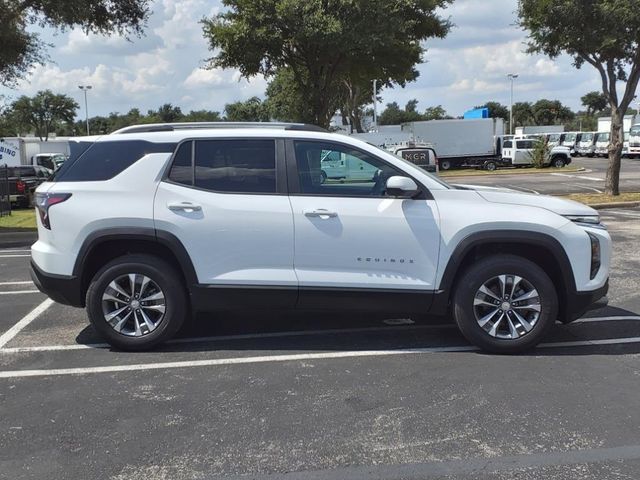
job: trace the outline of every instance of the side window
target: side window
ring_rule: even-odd
[[[267,194],[276,193],[276,164],[275,141],[266,139],[246,139],[242,140],[199,140],[195,142],[195,187],[218,192],[255,193],[263,193]]]
[[[123,141],[106,141],[96,142],[83,152],[68,168],[60,170],[56,178],[59,181],[99,181],[111,179],[145,156],[152,153],[169,153],[174,151],[176,143],[155,143],[139,140]]]
[[[193,170],[192,157],[193,141],[188,141],[181,144],[176,153],[168,177],[171,181],[182,184],[189,185],[193,185]]]
[[[506,140],[505,142],[504,140],[503,148],[512,148],[513,146],[513,141],[511,140]]]
[[[367,153],[338,144],[310,141],[294,141],[296,160],[301,192],[303,194],[337,196],[382,197],[385,193],[386,181],[389,177],[403,174],[398,170],[379,159]]]

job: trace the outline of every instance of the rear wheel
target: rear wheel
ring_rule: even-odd
[[[490,256],[477,262],[465,271],[456,286],[453,301],[453,311],[455,320],[463,335],[472,343],[487,351],[498,353],[519,353],[532,348],[542,340],[557,319],[558,299],[553,283],[548,276],[538,265],[524,258],[512,255]]]
[[[94,277],[87,292],[86,302],[88,315],[93,326],[114,347],[125,350],[143,350],[148,349],[173,337],[183,323],[188,310],[186,292],[180,281],[181,276],[171,265],[154,256],[136,254],[118,258],[103,267]]]
[[[496,162],[492,161],[489,161],[484,164],[484,168],[488,171],[494,171],[497,169],[497,165]]]
[[[450,170],[452,167],[452,163],[448,160],[441,160],[439,164],[440,168],[441,169],[447,171],[445,170]]]

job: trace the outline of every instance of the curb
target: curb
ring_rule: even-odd
[[[488,172],[482,169],[477,169],[469,168],[468,171],[479,171],[485,173],[475,173],[477,174],[470,173],[466,175],[464,174],[446,174],[442,175],[442,173],[448,171],[441,171],[436,174],[442,178],[472,177],[491,176],[514,175],[541,175],[557,173],[561,173],[563,169],[552,169],[550,168],[548,172],[533,171],[527,172],[527,169],[516,169],[510,170],[504,169],[500,170],[500,169],[495,172]],[[582,167],[576,170],[572,170],[568,173],[586,173],[590,172],[586,168]],[[466,169],[461,169],[459,170],[449,170],[453,172],[462,172]],[[497,172],[509,172],[507,173],[495,173]]]
[[[591,204],[587,204],[588,206],[597,210],[612,208],[631,208],[640,207],[640,201],[631,201],[629,202],[615,202],[607,203]]]
[[[30,246],[37,241],[38,233],[37,235],[37,230],[19,231],[21,230],[12,230],[0,233],[0,248],[7,248],[26,247]]]

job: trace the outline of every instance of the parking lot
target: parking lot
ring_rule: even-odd
[[[564,195],[576,193],[585,194],[602,193],[605,189],[605,182],[608,159],[604,158],[593,158],[579,157],[573,159],[571,167],[583,168],[585,171],[575,172],[569,172],[562,169],[550,169],[550,173],[536,174],[524,174],[520,171],[514,171],[513,175],[458,176],[445,179],[450,183],[472,184],[504,187],[528,193],[534,193],[556,195]],[[621,192],[640,192],[640,159],[622,159],[620,188]]]
[[[545,344],[525,356],[498,356],[481,353],[468,345],[447,318],[392,318],[264,311],[206,316],[187,326],[177,339],[157,351],[125,354],[109,349],[88,325],[85,312],[55,304],[36,291],[28,276],[28,251],[18,248],[0,251],[0,478],[194,479],[199,478],[313,479],[536,478],[635,478],[640,464],[640,230],[640,209],[601,211],[615,241],[609,305],[570,325],[557,325]]]

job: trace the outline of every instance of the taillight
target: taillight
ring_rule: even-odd
[[[26,189],[26,185],[23,181],[19,180],[17,180],[16,185],[17,192],[22,194],[24,193]]]
[[[46,229],[51,229],[49,214],[49,210],[52,206],[63,202],[72,196],[70,193],[36,193],[35,199],[36,207],[39,213],[42,224]]]

